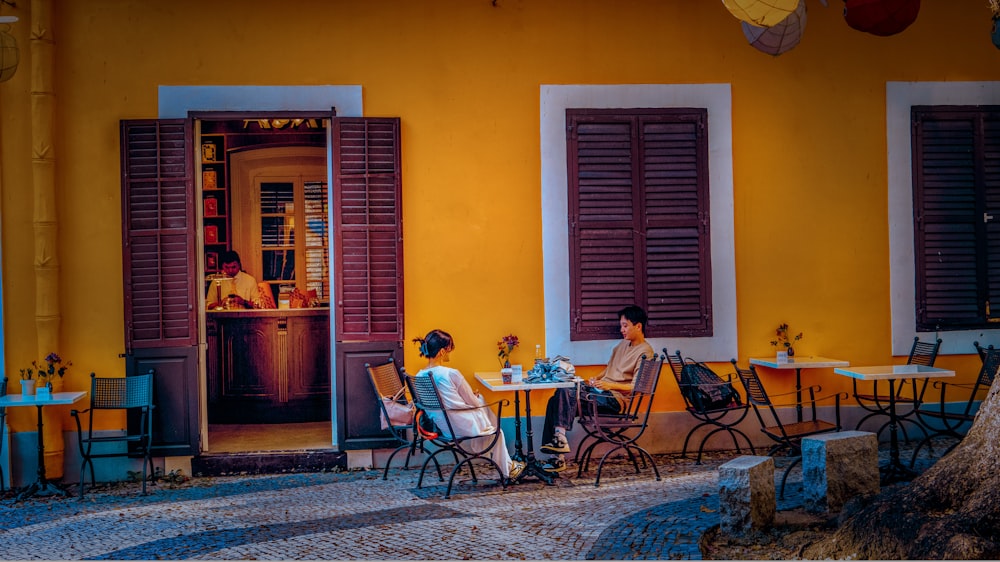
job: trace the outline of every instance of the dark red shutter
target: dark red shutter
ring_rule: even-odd
[[[940,330],[994,327],[1000,320],[1000,111],[994,106],[917,106],[912,109],[912,140],[916,313],[918,330]]]
[[[642,181],[645,196],[646,236],[646,296],[645,307],[649,316],[648,335],[699,337],[712,335],[712,318],[707,136],[707,110],[699,109],[643,117],[642,123]]]
[[[571,109],[567,111],[568,134],[567,138],[571,305],[571,340],[618,338],[616,312],[625,305],[638,303],[650,313],[646,336],[711,336],[711,283],[708,198],[706,111],[702,109],[661,109],[611,110]]]
[[[186,147],[190,146],[191,132],[190,121],[181,120],[125,120],[121,123],[123,234],[123,259],[126,349],[196,345],[195,270],[193,266],[196,227],[192,221],[194,214],[191,177],[191,158]]]
[[[401,208],[400,123],[399,118],[335,118],[333,122],[334,150],[334,224],[336,268],[336,340],[382,341],[401,340],[403,336],[402,231]]]

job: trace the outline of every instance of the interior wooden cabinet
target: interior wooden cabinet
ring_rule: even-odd
[[[226,135],[206,134],[201,136],[200,157],[200,176],[202,191],[202,216],[205,252],[205,272],[209,274],[220,272],[219,255],[228,249],[230,237],[228,183],[226,161]]]
[[[243,268],[259,281],[270,285],[276,303],[279,299],[279,294],[297,288],[304,292],[314,290],[321,305],[329,304],[329,254],[328,191],[325,150],[320,147],[269,147],[231,152],[230,159],[232,221],[231,227],[232,248],[241,254]]]

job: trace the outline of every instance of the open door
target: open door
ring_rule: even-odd
[[[400,124],[399,118],[333,118],[334,239],[335,315],[335,346],[336,368],[334,383],[338,442],[341,450],[376,448],[396,445],[380,427],[376,398],[364,367],[365,363],[380,364],[392,356],[402,366],[403,312]]]
[[[122,120],[121,128],[124,312],[126,375],[144,374],[152,369],[154,373],[153,456],[188,456],[198,454],[198,401],[196,268],[194,262],[196,225],[192,171],[192,121],[183,119],[165,120]]]

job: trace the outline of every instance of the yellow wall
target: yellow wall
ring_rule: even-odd
[[[495,369],[495,341],[512,331],[525,343],[514,359],[529,364],[535,343],[544,341],[540,199],[539,86],[547,84],[731,83],[739,357],[773,353],[768,343],[773,327],[784,320],[807,335],[797,350],[868,363],[890,362],[885,81],[1000,80],[1000,52],[990,42],[990,15],[985,1],[971,0],[924,2],[917,22],[899,36],[880,38],[849,29],[842,18],[842,2],[807,0],[809,20],[800,46],[777,58],[749,47],[738,24],[721,3],[707,0],[496,0],[298,0],[284,4],[261,0],[87,0],[55,0],[52,36],[56,46],[57,180],[61,269],[62,355],[76,363],[65,387],[86,389],[88,372],[114,373],[123,371],[119,148],[118,120],[156,117],[158,85],[362,85],[366,116],[398,116],[402,118],[406,334],[408,339],[440,326],[458,339],[452,365],[467,373]],[[0,166],[6,366],[9,377],[36,355],[33,272],[28,24],[33,3],[23,0],[14,8],[0,4],[0,14],[22,18],[12,29],[22,47],[22,67],[11,81],[0,84]],[[971,378],[978,363],[969,355],[940,360]],[[671,382],[666,380],[657,407],[677,408]],[[421,366],[414,346],[406,344],[406,365],[412,373]],[[29,415],[16,419],[16,429],[34,428]],[[828,380],[824,386],[847,389],[847,380]]]

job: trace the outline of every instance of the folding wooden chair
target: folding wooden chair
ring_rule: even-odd
[[[682,457],[686,458],[688,446],[695,433],[703,427],[715,427],[701,438],[696,464],[700,464],[705,445],[712,436],[720,432],[726,432],[732,437],[737,454],[743,454],[737,436],[741,436],[749,447],[751,454],[755,453],[752,443],[747,435],[735,427],[748,416],[750,404],[733,401],[723,405],[712,406],[704,403],[697,403],[691,399],[693,387],[719,387],[732,385],[731,374],[725,381],[713,372],[706,373],[700,369],[688,368],[689,376],[695,376],[694,380],[685,381],[683,371],[686,364],[679,350],[673,355],[668,354],[667,349],[663,347],[663,355],[667,360],[686,405],[686,410],[699,422],[687,434],[682,451]]]
[[[405,371],[401,369],[397,370],[394,360],[390,357],[386,363],[375,366],[366,363],[365,367],[372,385],[382,418],[387,429],[400,444],[395,448],[386,461],[382,480],[386,480],[392,460],[397,453],[403,450],[407,450],[403,469],[408,469],[411,457],[415,455],[418,448],[424,453],[424,437],[415,430],[413,412],[414,408],[413,403],[407,393],[407,388],[404,384]],[[398,405],[411,410],[407,423],[397,423],[392,420],[394,416],[390,415],[388,400]],[[435,459],[439,476],[443,480],[440,467]]]
[[[598,466],[595,483],[595,487],[599,486],[603,467],[606,461],[612,453],[623,450],[633,464],[636,474],[640,473],[636,452],[642,458],[644,465],[647,460],[652,467],[657,481],[661,480],[656,463],[650,453],[636,443],[647,428],[652,403],[664,358],[654,353],[652,358],[643,357],[634,377],[632,391],[629,396],[624,410],[618,414],[607,414],[598,410],[597,404],[586,389],[580,389],[580,401],[584,416],[580,418],[580,423],[587,433],[585,439],[590,438],[594,441],[584,449],[582,440],[579,447],[582,453],[578,455],[578,477],[588,470],[593,451],[598,445],[607,444],[612,446],[604,453]]]
[[[745,389],[748,402],[750,403],[761,426],[761,431],[775,442],[766,455],[771,456],[782,450],[788,451],[794,459],[786,468],[781,481],[780,496],[783,497],[786,480],[792,468],[801,462],[801,442],[803,438],[825,433],[841,431],[840,400],[847,397],[847,393],[839,393],[817,398],[814,393],[821,391],[821,386],[815,385],[801,390],[808,393],[808,399],[803,401],[803,406],[808,405],[811,416],[803,421],[786,423],[780,417],[777,411],[777,407],[796,406],[795,396],[797,391],[769,395],[764,388],[756,372],[754,364],[750,364],[748,369],[743,369],[738,366],[736,359],[731,360]],[[817,417],[817,403],[831,400],[835,403],[835,421],[831,422]],[[791,396],[792,400],[786,403],[772,403],[772,397],[784,397]]]

